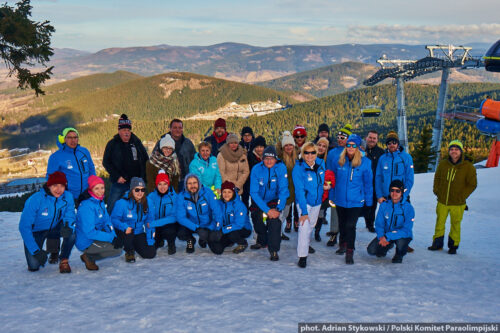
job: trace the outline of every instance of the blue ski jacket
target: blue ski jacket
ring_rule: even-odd
[[[247,209],[243,203],[238,195],[235,195],[235,198],[225,203],[222,199],[217,201],[219,205],[219,210],[222,216],[222,232],[225,234],[238,230],[244,229],[252,230],[252,227],[250,223]]]
[[[270,209],[267,204],[269,202],[274,201],[278,202],[276,209],[279,211],[283,210],[286,204],[287,199],[290,195],[288,187],[288,178],[286,166],[281,160],[278,160],[272,168],[267,168],[264,164],[264,162],[260,162],[253,167],[250,177],[250,194],[253,203],[255,203],[263,212],[267,213]]]
[[[148,204],[149,208],[153,213],[153,221],[150,222],[151,227],[158,227],[177,222],[176,212],[177,196],[178,196],[171,186],[166,193],[162,195],[156,190],[148,195]]]
[[[197,175],[203,185],[204,186],[210,189],[213,185],[217,189],[221,189],[222,180],[217,161],[217,158],[213,156],[210,156],[208,161],[203,160],[203,159],[198,152],[189,166],[189,172],[193,174]]]
[[[295,199],[304,215],[308,212],[307,205],[314,206],[319,206],[322,202],[323,188],[326,170],[324,160],[317,157],[315,163],[312,168],[308,166],[306,162],[301,158],[295,165],[292,172],[292,178],[294,183],[295,193]]]
[[[178,195],[177,204],[177,220],[180,224],[195,232],[197,228],[206,228],[214,231],[220,229],[221,224],[220,207],[213,192],[205,187],[201,185],[198,194],[198,200],[194,203],[190,193],[186,189]],[[189,175],[185,177],[187,181]]]
[[[153,236],[154,232],[154,228],[151,226],[151,222],[154,220],[152,210],[148,207],[148,212],[143,213],[142,205],[137,203],[134,199],[128,197],[128,190],[122,199],[117,201],[113,209],[111,216],[111,221],[114,227],[119,230],[125,232],[128,227],[132,228],[135,235],[142,233],[146,233],[148,245],[154,244],[154,240]]]
[[[332,192],[330,192],[330,199],[334,200],[335,204],[341,207],[348,208],[356,207],[371,206],[373,203],[373,176],[371,168],[371,161],[366,157],[362,157],[361,165],[357,167],[352,167],[351,161],[347,160],[343,166],[340,166],[338,162],[334,164],[332,170],[335,174],[336,181],[335,185],[333,199],[332,196]]]
[[[402,200],[395,204],[390,199],[380,204],[375,222],[375,229],[379,240],[383,235],[389,241],[405,238],[413,238],[412,231],[415,214],[414,207],[402,197]]]
[[[109,215],[103,200],[99,200],[91,196],[90,198],[82,201],[79,206],[77,214],[76,225],[76,246],[80,251],[84,251],[86,249],[95,241],[112,242],[116,235]]]
[[[412,156],[401,149],[393,153],[387,151],[380,157],[378,162],[375,177],[375,189],[377,198],[384,197],[389,198],[389,189],[390,183],[394,180],[401,180],[405,187],[404,197],[406,197],[410,194],[414,181],[414,170]]]

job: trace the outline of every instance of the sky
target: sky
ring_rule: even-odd
[[[286,45],[331,45],[347,43],[365,44],[382,43],[426,44],[444,43],[463,44],[474,42],[492,43],[500,38],[500,0],[417,0],[254,0],[250,1],[226,0],[119,0],[31,0],[33,20],[49,20],[56,29],[53,39],[53,47],[93,51],[113,47],[147,46],[163,44],[183,46],[200,45],[204,46],[225,42],[235,42],[261,46]],[[12,6],[16,1],[6,1]]]

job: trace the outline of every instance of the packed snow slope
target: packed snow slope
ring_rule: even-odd
[[[375,235],[365,231],[363,218],[359,220],[354,265],[347,267],[342,256],[335,255],[336,248],[325,247],[326,235],[321,243],[311,241],[317,252],[309,256],[307,269],[296,267],[296,249],[297,233],[291,233],[291,241],[283,241],[279,262],[271,262],[266,250],[250,251],[237,255],[229,251],[218,257],[197,246],[194,254],[185,254],[185,243],[177,241],[178,253],[170,257],[163,248],[154,260],[138,260],[133,264],[125,263],[123,256],[98,262],[100,271],[88,272],[79,258],[80,252],[74,248],[71,258],[72,274],[60,274],[56,265],[47,265],[35,274],[27,271],[18,224],[20,213],[0,213],[0,247],[2,255],[0,274],[3,279],[0,291],[2,332],[136,332],[142,330],[161,332],[295,332],[299,322],[500,322],[499,212],[500,196],[500,168],[478,170],[478,187],[468,201],[469,210],[465,213],[462,225],[462,240],[457,255],[450,255],[445,251],[431,252],[426,249],[431,243],[434,228],[436,199],[432,193],[433,174],[418,174],[410,197],[416,210],[413,246],[416,251],[407,255],[402,264],[391,264],[392,249],[386,258],[369,257],[365,248]],[[322,234],[328,229],[325,225]]]

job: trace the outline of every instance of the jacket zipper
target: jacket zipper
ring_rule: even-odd
[[[53,218],[50,225],[49,230],[51,230],[53,225],[54,220],[56,217],[56,213],[57,209],[56,208],[57,204],[57,200],[59,199],[55,198],[54,205],[54,211]]]
[[[80,191],[79,191],[80,193],[83,189],[83,177],[82,173],[78,159],[76,155],[76,147],[73,152],[74,154],[75,160],[79,170],[80,176]]]
[[[449,195],[451,184],[451,183],[454,179],[456,174],[455,168],[453,166],[452,168],[448,170],[447,174],[447,178],[448,184],[447,188],[446,205],[448,205]]]

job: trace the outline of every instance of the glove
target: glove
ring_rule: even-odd
[[[115,237],[112,242],[113,247],[116,249],[122,248],[123,247],[123,243],[121,239],[119,237]]]
[[[64,222],[64,223],[60,230],[60,234],[62,238],[68,238],[72,235],[73,231],[70,227],[69,228],[68,222]]]
[[[37,250],[33,255],[37,260],[40,264],[42,266],[44,266],[47,261],[48,257],[48,256],[47,252],[41,249],[39,250]]]

